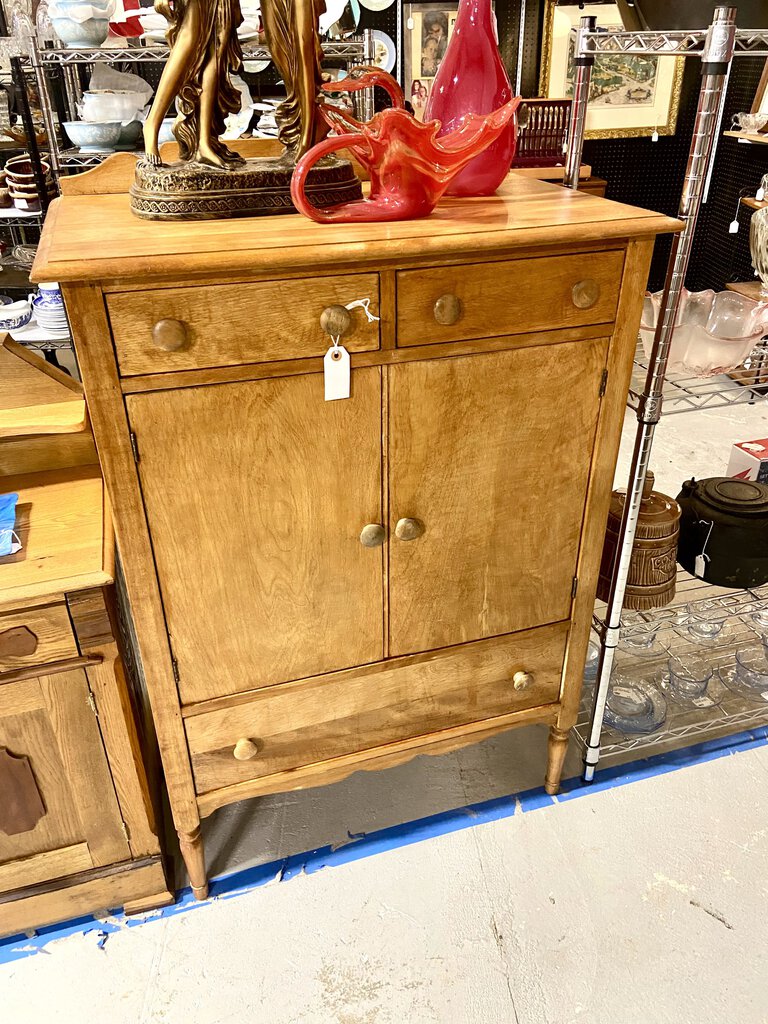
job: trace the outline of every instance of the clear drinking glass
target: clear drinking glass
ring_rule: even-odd
[[[704,695],[713,674],[713,669],[711,665],[702,659],[694,657],[680,658],[673,655],[668,662],[670,689],[676,697],[685,700],[692,700]]]
[[[619,646],[624,650],[630,653],[643,656],[656,651],[656,642],[660,627],[660,622],[653,620],[649,621],[643,620],[638,620],[622,626]]]
[[[705,601],[689,605],[688,609],[690,617],[685,628],[694,640],[701,642],[712,642],[718,637],[730,615],[729,609],[718,603]]]
[[[760,691],[768,690],[768,657],[764,648],[756,648],[752,647],[736,651],[735,675],[738,680],[747,687]]]

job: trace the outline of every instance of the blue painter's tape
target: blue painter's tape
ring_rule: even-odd
[[[324,868],[338,866],[404,846],[545,807],[741,752],[768,744],[768,725],[733,735],[598,771],[594,781],[586,786],[578,777],[565,780],[557,798],[547,795],[541,787],[440,813],[366,834],[350,836],[350,841],[339,845],[322,847],[214,879],[210,887],[211,898],[222,900],[230,899],[274,881],[286,881],[301,874],[312,874]],[[128,917],[118,911],[107,921],[87,917],[39,929],[33,938],[17,936],[0,940],[0,965],[43,951],[49,942],[75,934],[97,932],[95,939],[103,945],[105,935],[207,906],[194,899],[191,889],[187,888],[179,893],[175,904],[144,916]]]

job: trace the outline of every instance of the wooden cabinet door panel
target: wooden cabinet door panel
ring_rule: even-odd
[[[6,832],[0,823],[0,880],[34,876],[39,869],[35,861],[58,850],[62,863],[72,861],[75,870],[119,862],[131,857],[97,722],[90,706],[86,676],[82,669],[0,685],[0,748],[5,752],[0,767],[0,801],[5,787],[3,780],[5,771],[17,775],[20,766],[26,766],[27,778],[24,789],[16,788],[27,804],[16,817],[19,823]],[[29,859],[28,870],[12,870],[12,865],[23,859]]]
[[[599,386],[608,344],[605,338],[511,351],[397,365],[389,368],[390,652],[392,656],[447,646],[563,620],[568,616],[599,403]],[[425,527],[422,536],[400,541],[394,533],[400,518],[415,518]]]
[[[190,703],[376,660],[383,656],[383,548],[365,548],[358,539],[363,525],[381,522],[381,370],[374,367],[353,371],[350,399],[325,402],[323,376],[316,374],[129,396],[127,404],[140,455],[139,470],[171,643],[178,665],[182,702]]]

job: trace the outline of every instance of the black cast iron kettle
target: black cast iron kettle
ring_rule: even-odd
[[[742,589],[760,586],[768,582],[768,486],[758,482],[725,477],[716,477],[698,481],[692,479],[685,482],[677,498],[682,510],[677,561],[687,571],[711,584]]]

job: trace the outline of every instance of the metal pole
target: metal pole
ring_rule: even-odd
[[[580,19],[579,27],[576,32],[574,65],[575,71],[572,106],[571,106],[566,159],[563,181],[564,185],[573,189],[578,189],[586,117],[594,55],[584,53],[583,36],[584,32],[595,32],[597,19],[593,16],[585,16]]]
[[[34,71],[42,115],[49,142],[48,152],[51,168],[54,178],[58,184],[60,169],[59,150],[56,132],[56,124],[54,120],[46,72],[40,58],[36,40],[32,38],[29,48],[30,62]]]
[[[515,95],[521,95],[522,87],[522,70],[524,51],[525,17],[526,19],[526,0],[520,0],[520,11],[518,33],[518,43],[516,63],[515,86]]]
[[[47,212],[49,201],[47,184],[36,139],[34,125],[28,99],[27,85],[21,63],[21,57],[15,56],[10,58],[13,83],[16,88],[23,126],[27,139],[27,145],[38,197],[43,215]]]
[[[727,80],[734,48],[736,8],[720,7],[715,10],[713,22],[708,31],[702,55],[701,84],[697,111],[678,215],[685,227],[673,239],[660,311],[643,394],[638,407],[638,428],[629,476],[626,500],[619,533],[619,543],[614,564],[598,666],[592,717],[586,746],[584,780],[591,782],[600,754],[600,738],[615,650],[619,640],[621,615],[643,489],[656,425],[661,415],[663,387],[670,346],[703,193],[716,135],[723,88]]]
[[[366,28],[363,32],[364,54],[364,64],[371,65],[374,63],[375,55],[375,44],[372,30]],[[363,91],[363,120],[367,121],[371,120],[374,114],[374,90],[371,88]]]

